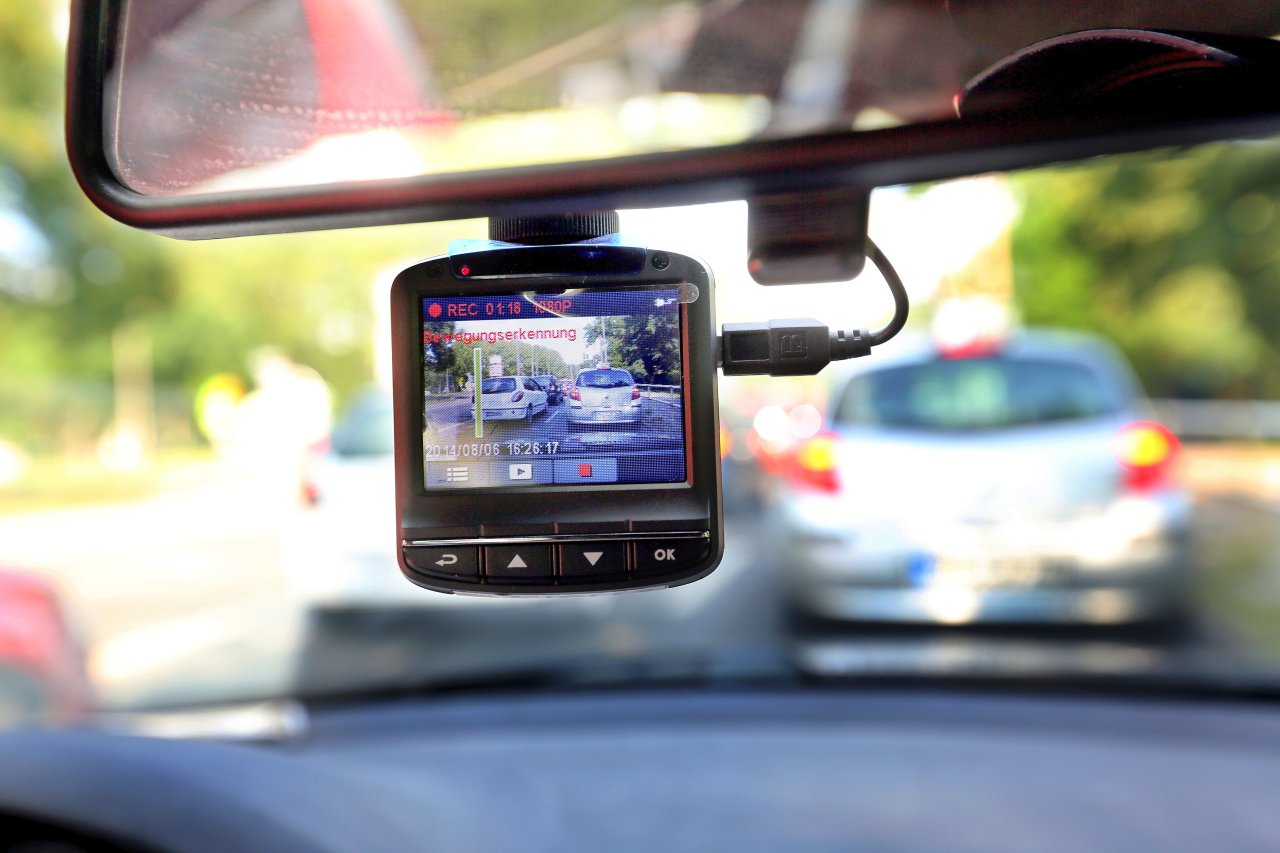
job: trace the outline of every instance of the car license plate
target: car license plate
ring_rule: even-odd
[[[971,556],[919,555],[908,563],[908,577],[910,584],[917,587],[938,586],[960,586],[972,588],[1027,587],[1038,585],[1046,580],[1046,562],[1037,555],[1014,555]]]

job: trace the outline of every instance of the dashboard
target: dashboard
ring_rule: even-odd
[[[305,734],[288,742],[256,745],[167,740],[86,731],[29,731],[0,734],[0,813],[32,818],[128,848],[161,851],[561,850],[1082,850],[1280,849],[1280,714],[1266,704],[799,687],[449,696],[310,709]]]

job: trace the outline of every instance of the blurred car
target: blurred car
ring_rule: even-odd
[[[568,421],[571,426],[584,424],[621,423],[635,424],[640,421],[642,404],[641,393],[631,373],[622,368],[595,368],[579,371],[569,394],[569,406]]]
[[[409,601],[422,591],[403,581],[395,564],[393,533],[386,521],[394,511],[393,419],[391,392],[377,387],[358,394],[336,423],[327,446],[319,448],[306,462],[302,489],[308,504],[291,519],[281,534],[281,564],[292,591],[306,603],[315,606],[344,606]]]
[[[545,412],[548,406],[548,394],[534,379],[526,376],[504,376],[482,378],[480,393],[483,417],[488,420],[532,420],[535,415]]]
[[[564,394],[559,380],[554,375],[537,375],[532,378],[546,394],[547,400],[547,404],[551,406],[558,406],[563,402]]]
[[[359,393],[340,416],[326,445],[318,448],[306,464],[302,491],[308,500],[282,527],[280,538],[280,560],[291,594],[320,618],[358,619],[370,614],[392,614],[407,609],[482,609],[516,605],[515,600],[437,594],[415,586],[404,578],[397,565],[395,531],[387,520],[394,517],[394,484],[393,413],[391,391],[376,386]],[[557,618],[571,607],[543,607],[549,618]]]
[[[66,723],[84,715],[92,705],[92,697],[83,648],[55,588],[47,581],[31,574],[0,570],[0,725],[54,721]]]
[[[961,623],[989,622],[1118,624],[1176,616],[1182,606],[1189,571],[1188,542],[1192,501],[1172,474],[1179,441],[1165,428],[1147,419],[1140,388],[1121,356],[1098,338],[1030,330],[991,347],[945,352],[932,343],[905,344],[855,368],[830,399],[830,428],[799,446],[792,458],[779,506],[791,604],[799,616],[878,622]]]

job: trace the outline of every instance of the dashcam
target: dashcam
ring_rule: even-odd
[[[558,594],[676,585],[702,577],[714,568],[722,550],[716,389],[717,352],[712,313],[712,278],[704,265],[688,256],[597,242],[567,246],[499,246],[430,259],[401,272],[392,289],[398,518],[401,569],[412,582],[439,591],[485,594]]]

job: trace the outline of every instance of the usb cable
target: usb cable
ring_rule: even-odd
[[[719,341],[720,366],[725,375],[759,375],[780,376],[817,374],[831,361],[861,357],[870,354],[872,347],[883,344],[898,334],[905,325],[909,311],[909,301],[900,277],[876,244],[868,238],[866,242],[868,258],[882,274],[894,299],[895,313],[887,325],[874,333],[864,329],[832,330],[816,319],[786,319],[761,322],[724,324]]]

